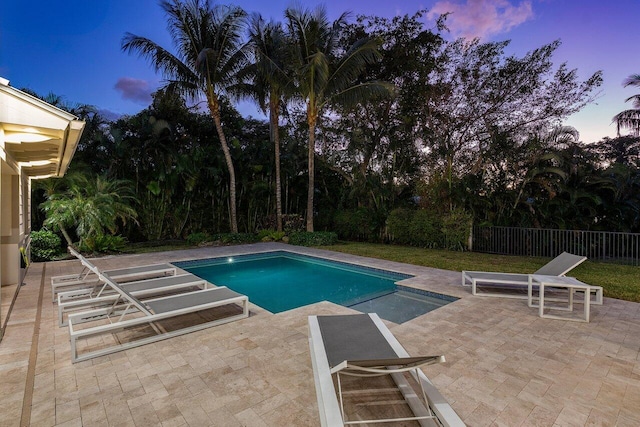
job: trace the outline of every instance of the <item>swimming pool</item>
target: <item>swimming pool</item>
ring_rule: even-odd
[[[450,300],[412,292],[411,288],[398,288],[395,282],[412,277],[410,275],[365,267],[282,251],[208,259],[173,263],[178,267],[220,286],[224,285],[235,291],[248,295],[251,302],[273,313],[278,313],[325,300],[362,311],[375,310],[382,317],[400,324],[409,312],[412,318],[438,307],[447,304]],[[381,312],[383,308],[390,308],[390,314],[386,315]],[[396,316],[400,313],[405,313],[400,317]],[[387,318],[395,314],[394,319]]]

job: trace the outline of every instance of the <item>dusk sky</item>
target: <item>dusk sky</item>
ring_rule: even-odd
[[[31,89],[42,95],[53,93],[64,97],[67,102],[89,104],[116,114],[134,114],[149,105],[150,94],[162,84],[161,75],[156,75],[145,60],[121,51],[121,40],[126,31],[147,37],[166,47],[172,47],[164,14],[156,0],[66,1],[29,1],[7,0],[0,15],[0,77],[8,79],[13,87]],[[616,136],[616,127],[610,120],[618,112],[632,107],[624,99],[638,92],[638,88],[622,88],[622,82],[628,75],[640,73],[640,34],[637,30],[640,7],[639,0],[407,0],[330,0],[322,2],[298,2],[309,7],[324,4],[332,20],[348,9],[354,15],[363,14],[390,17],[414,13],[423,7],[431,11],[425,21],[427,27],[433,27],[435,17],[444,12],[453,12],[447,22],[451,32],[448,37],[479,37],[484,41],[512,40],[507,53],[521,56],[531,50],[557,39],[563,43],[553,58],[556,66],[565,61],[570,69],[576,68],[582,80],[602,69],[604,81],[599,98],[564,124],[576,127],[583,142],[594,142],[606,136]],[[283,10],[294,4],[289,0],[243,0],[232,2],[250,12],[258,12],[268,18],[283,20]],[[255,109],[244,105],[239,108],[243,114],[257,116]]]

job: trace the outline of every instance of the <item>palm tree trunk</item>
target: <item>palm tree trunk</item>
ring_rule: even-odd
[[[58,226],[66,241],[68,246],[72,246],[73,243],[68,233],[65,228],[62,224],[58,224]]]
[[[236,202],[236,186],[235,171],[230,151],[222,127],[218,103],[214,99],[209,99],[209,104],[211,115],[214,121],[215,125],[220,141],[229,173],[230,181],[229,187],[230,191],[229,193],[230,203],[230,217],[231,233],[238,233]]]
[[[308,184],[307,212],[306,231],[309,232],[314,232],[314,222],[313,218],[314,208],[314,190],[315,186],[314,173],[315,140],[315,129],[316,121],[314,117],[309,117],[309,133],[308,156],[308,169],[309,173]]]
[[[272,100],[270,104],[270,116],[271,130],[274,147],[275,169],[276,201],[276,209],[277,231],[281,232],[283,228],[282,219],[281,183],[280,172],[280,148],[279,135],[278,104],[277,100]]]

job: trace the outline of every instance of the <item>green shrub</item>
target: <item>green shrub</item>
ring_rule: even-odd
[[[388,231],[391,237],[391,239],[394,243],[410,245],[412,240],[411,230],[410,226],[415,211],[410,209],[403,208],[399,208],[393,210],[389,215],[387,222]]]
[[[257,240],[264,242],[280,241],[286,236],[285,232],[280,232],[273,230],[261,230],[258,234],[257,238],[259,239]]]
[[[461,251],[463,251],[467,248],[470,231],[472,224],[472,216],[464,210],[457,209],[442,217],[443,247],[446,249]]]
[[[421,209],[414,212],[412,219],[409,225],[409,230],[411,237],[409,244],[416,246],[430,248],[440,248],[444,240],[444,237],[441,230],[441,221],[437,214],[424,209]]]
[[[195,233],[192,233],[188,235],[186,240],[188,244],[192,246],[196,246],[211,240],[211,237],[205,232],[199,232]]]
[[[54,259],[62,253],[61,246],[62,242],[59,236],[51,231],[43,229],[39,231],[31,232],[31,255],[32,261],[36,262],[49,261]]]
[[[339,237],[348,240],[355,240],[374,241],[378,240],[378,232],[380,227],[376,212],[370,209],[362,207],[354,210],[339,211],[334,215],[335,229]]]
[[[305,219],[301,215],[295,214],[283,214],[282,217],[283,226],[283,230],[287,233],[298,231],[304,231],[306,226]]]
[[[121,236],[109,235],[98,235],[85,238],[80,243],[78,249],[82,252],[92,253],[96,252],[100,253],[117,252],[121,252],[127,246],[127,239]]]
[[[289,243],[294,245],[303,246],[318,246],[333,245],[337,243],[338,237],[335,232],[295,232],[290,234],[289,239]]]
[[[275,230],[273,229],[261,229],[263,230],[259,230],[257,234],[257,240],[261,241],[265,241],[265,239],[269,239],[269,238],[273,232],[274,234]]]
[[[257,234],[251,233],[219,233],[212,235],[212,240],[217,241],[223,244],[233,244],[254,243],[259,241]]]
[[[421,247],[434,248],[438,248],[442,246],[444,238],[441,221],[437,214],[424,209],[416,210],[401,208],[391,212],[387,221],[388,229],[391,239],[395,243]]]
[[[304,218],[300,215],[296,214],[282,214],[283,232],[288,233],[295,231],[304,231],[305,227],[305,222]],[[277,229],[277,218],[275,214],[273,214],[262,218],[259,223],[258,228],[265,230],[273,230]]]

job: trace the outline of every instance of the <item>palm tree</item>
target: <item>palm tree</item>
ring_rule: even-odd
[[[282,232],[282,206],[280,160],[279,118],[282,107],[292,90],[291,65],[289,53],[289,43],[281,24],[272,22],[266,23],[261,15],[253,15],[249,31],[249,43],[255,59],[244,71],[249,81],[248,85],[240,86],[240,95],[247,96],[254,98],[261,110],[269,113],[270,133],[271,141],[274,145],[276,200],[276,214],[277,230]]]
[[[56,191],[51,187],[52,192],[47,194],[47,200],[40,205],[47,217],[43,225],[59,228],[63,234],[68,244],[73,244],[65,227],[75,227],[81,243],[91,237],[103,236],[108,232],[114,235],[117,231],[119,222],[126,224],[127,220],[136,220],[136,210],[131,206],[135,201],[130,181],[120,180],[108,180],[99,176],[92,180],[83,175],[79,174],[69,178],[69,188],[63,192]]]
[[[66,228],[74,223],[72,213],[65,205],[51,206],[50,200],[58,198],[65,192],[67,187],[80,175],[76,174],[68,174],[59,179],[55,178],[51,178],[43,180],[35,181],[34,189],[43,190],[45,202],[40,205],[45,214],[45,220],[42,222],[48,221],[49,225],[55,230],[59,230],[63,235],[68,246],[73,244],[72,240]],[[53,219],[48,218],[53,217]]]
[[[293,40],[293,62],[295,73],[297,95],[306,103],[306,116],[309,129],[308,140],[308,169],[309,173],[306,230],[313,232],[314,177],[315,135],[317,122],[324,109],[333,104],[342,105],[346,107],[354,105],[376,94],[384,95],[390,93],[392,87],[389,83],[357,81],[367,65],[373,63],[381,57],[378,51],[379,41],[372,39],[362,39],[356,42],[345,51],[341,51],[339,43],[342,28],[346,24],[347,14],[343,14],[333,23],[328,22],[326,10],[321,6],[312,11],[295,8],[290,8],[285,11],[289,35]]]
[[[122,49],[127,52],[134,52],[150,61],[155,70],[162,72],[167,80],[166,89],[175,91],[194,101],[204,95],[221,144],[230,178],[230,226],[233,233],[238,233],[236,205],[236,182],[235,171],[231,155],[222,126],[220,107],[221,97],[235,81],[237,72],[246,64],[246,48],[242,40],[242,31],[246,14],[240,7],[213,4],[208,0],[173,0],[160,2],[168,17],[168,28],[177,51],[177,56],[149,39],[127,33],[122,42]]]
[[[614,116],[613,120],[617,125],[617,133],[619,137],[621,128],[629,128],[634,136],[640,136],[640,94],[636,94],[626,99],[625,102],[632,101],[633,108],[628,110],[623,111]],[[628,77],[623,83],[623,87],[631,86],[640,87],[640,74],[635,74]]]

